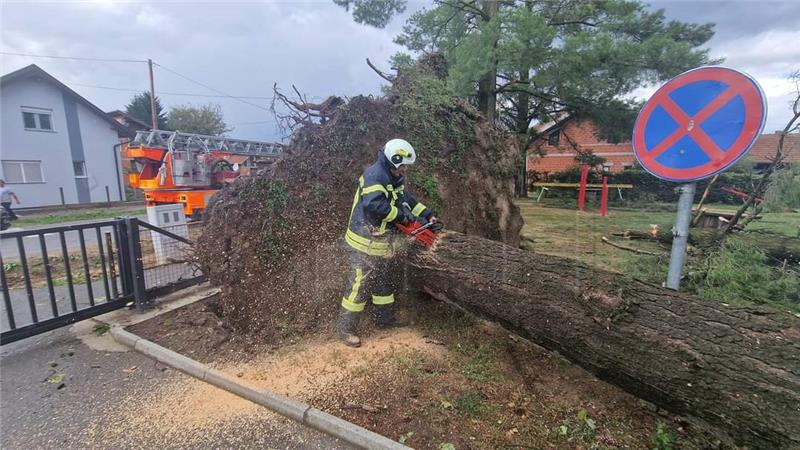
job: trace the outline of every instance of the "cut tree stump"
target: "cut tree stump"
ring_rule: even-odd
[[[436,298],[449,301],[497,323],[546,348],[555,351],[607,381],[668,410],[710,426],[737,444],[755,448],[800,448],[800,318],[788,312],[762,307],[728,306],[589,267],[575,260],[537,254],[478,237],[447,231],[434,247],[408,256],[413,284]]]

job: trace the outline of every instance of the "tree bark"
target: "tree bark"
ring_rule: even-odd
[[[761,249],[771,257],[779,260],[800,261],[800,239],[784,236],[753,232],[749,233],[739,233],[735,235],[737,239]],[[689,235],[689,243],[699,248],[706,248],[728,237],[724,232],[717,230],[692,228]],[[656,237],[649,232],[633,230],[627,230],[621,235],[633,239],[644,239],[655,240],[667,244],[671,243],[674,236],[669,226],[659,226]]]
[[[519,149],[519,170],[517,182],[517,196],[521,198],[527,197],[528,190],[527,181],[527,150],[529,142],[530,126],[529,112],[530,96],[527,91],[521,90],[517,95],[517,104],[515,122],[516,133]],[[519,73],[520,82],[525,86],[529,83],[530,77],[530,69],[524,66]]]
[[[711,426],[738,444],[757,448],[798,448],[800,444],[800,319],[790,313],[763,307],[734,307],[673,291],[589,267],[577,261],[520,250],[498,242],[447,231],[435,246],[410,256],[412,283],[439,299],[445,299],[500,324],[546,348],[556,351],[607,381],[668,410]]]
[[[497,73],[497,58],[493,49],[491,56],[492,60],[491,65],[491,69],[479,80],[477,97],[478,97],[479,110],[484,113],[488,120],[493,123],[496,115],[496,93],[495,93]],[[482,8],[484,15],[484,22],[490,22],[498,13],[498,0],[484,0]],[[497,46],[497,40],[500,36],[495,32],[494,50]]]

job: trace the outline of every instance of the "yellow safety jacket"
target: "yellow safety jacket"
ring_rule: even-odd
[[[387,256],[390,245],[387,232],[392,229],[394,224],[407,219],[414,219],[408,215],[429,219],[433,213],[404,189],[404,177],[395,177],[390,173],[391,164],[381,151],[375,164],[367,168],[359,180],[352,205],[348,228],[345,234],[345,240],[349,246],[358,251],[373,256]],[[408,205],[408,210],[404,207],[404,203]]]

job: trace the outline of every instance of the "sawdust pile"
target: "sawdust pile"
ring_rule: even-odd
[[[509,135],[490,125],[473,107],[452,95],[443,78],[441,59],[433,57],[399,75],[384,98],[358,96],[345,103],[323,124],[308,124],[295,132],[284,156],[269,175],[238,180],[221,191],[209,203],[203,234],[197,243],[197,255],[212,283],[222,287],[222,314],[235,329],[277,344],[288,337],[312,332],[332,322],[344,287],[349,257],[342,244],[358,177],[375,159],[377,152],[388,139],[400,137],[410,141],[418,151],[417,164],[410,169],[406,187],[436,212],[448,228],[518,245],[522,220],[517,207],[511,201],[517,146]]]

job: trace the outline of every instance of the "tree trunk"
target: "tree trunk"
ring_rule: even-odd
[[[771,257],[779,260],[800,261],[800,239],[784,236],[752,232],[750,233],[737,233],[735,237],[748,244],[758,247]],[[689,235],[689,243],[700,248],[706,248],[728,237],[725,233],[719,230],[692,228]],[[650,232],[631,230],[627,230],[621,235],[633,239],[645,239],[656,240],[670,245],[673,239],[673,234],[669,226],[659,226],[657,235],[653,236]]]
[[[518,197],[523,198],[527,197],[528,188],[527,183],[527,150],[529,139],[529,127],[530,123],[529,116],[529,111],[530,97],[529,93],[523,90],[518,93],[515,123],[516,132],[519,149],[519,172],[517,182],[516,193]],[[529,73],[530,69],[526,67],[521,69],[519,76],[520,84],[526,88],[530,78]]]
[[[798,448],[800,444],[800,317],[765,307],[731,307],[595,269],[569,259],[540,255],[477,237],[447,232],[433,248],[410,256],[413,285],[498,323],[544,347],[557,352],[605,380],[677,414],[685,415],[715,428],[739,444],[758,448]]]
[[[499,34],[495,32],[494,48],[490,56],[492,58],[491,69],[478,81],[478,101],[479,109],[487,118],[490,122],[494,122],[496,111],[496,96],[495,92],[497,73],[497,60],[495,51]],[[483,21],[490,22],[498,13],[498,0],[484,0],[482,9],[485,16]]]

